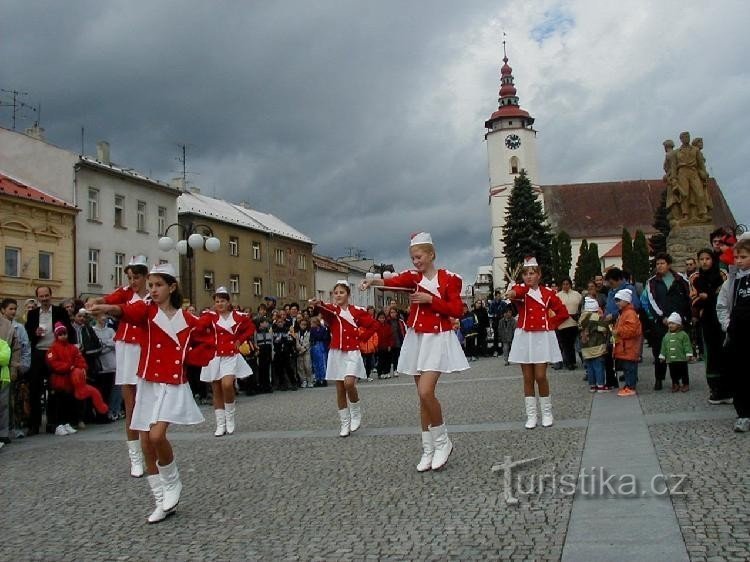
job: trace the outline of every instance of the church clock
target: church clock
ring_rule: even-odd
[[[521,145],[521,141],[520,137],[516,134],[511,134],[505,137],[505,144],[507,148],[513,150],[518,149]]]

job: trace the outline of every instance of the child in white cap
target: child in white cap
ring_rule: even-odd
[[[637,313],[632,304],[633,295],[631,289],[620,289],[614,294],[615,302],[620,312],[615,325],[612,331],[614,343],[613,348],[613,357],[620,362],[625,378],[625,386],[616,394],[621,397],[636,396],[637,370],[641,352],[642,327]]]
[[[688,392],[689,386],[688,361],[692,362],[694,358],[692,344],[689,336],[682,328],[682,318],[678,313],[672,312],[667,319],[668,330],[662,341],[659,360],[669,366],[669,371],[672,382],[672,392]]]
[[[606,384],[605,359],[607,352],[607,345],[609,333],[609,324],[599,307],[598,300],[587,295],[584,299],[584,308],[578,323],[579,327],[579,337],[581,344],[581,351],[589,385],[591,392],[607,392],[609,388]]]

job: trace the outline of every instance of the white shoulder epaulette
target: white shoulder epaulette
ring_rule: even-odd
[[[446,269],[444,271],[448,274],[460,278],[458,279],[462,279],[462,277],[458,274]]]

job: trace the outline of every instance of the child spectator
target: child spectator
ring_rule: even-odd
[[[614,341],[613,354],[615,360],[619,360],[625,377],[625,385],[616,395],[623,397],[636,396],[637,371],[640,354],[642,329],[638,314],[632,304],[633,294],[630,289],[620,289],[615,293],[614,297],[619,313],[615,326],[612,331]]]
[[[312,364],[312,368],[315,379],[315,386],[319,387],[323,387],[327,386],[326,375],[326,368],[328,349],[331,337],[327,327],[322,324],[319,316],[313,316],[311,320],[310,339],[311,347],[310,351]]]
[[[301,317],[297,322],[297,328],[292,330],[292,334],[295,340],[297,368],[297,375],[302,378],[302,388],[313,388],[312,373],[312,365],[310,349],[311,347],[309,323],[307,319]]]
[[[505,361],[505,365],[509,366],[509,356],[516,327],[516,320],[513,315],[513,306],[507,305],[504,310],[502,317],[498,322],[497,328],[499,333],[499,340],[502,344],[503,356]]]
[[[746,363],[745,347],[750,339],[750,237],[745,233],[733,248],[734,265],[729,267],[728,279],[721,288],[717,303],[717,314],[722,328],[726,333],[726,341],[727,365],[732,367],[731,375],[734,388],[734,406],[738,416],[734,428],[735,432],[750,432],[750,378],[747,374],[747,368],[742,368]]]
[[[584,308],[578,323],[580,332],[581,350],[588,381],[591,392],[606,392],[610,389],[606,384],[605,359],[607,352],[607,345],[609,329],[609,324],[604,318],[599,306],[597,299],[588,296],[584,298]]]
[[[86,383],[86,374],[87,364],[77,345],[68,342],[68,331],[64,324],[57,322],[54,327],[55,341],[49,349],[46,356],[46,360],[50,370],[50,387],[62,395],[58,395],[58,424],[55,431],[55,435],[68,435],[76,432],[70,423],[76,421],[77,416],[75,412],[76,406],[71,397],[82,401],[91,398],[95,408],[100,415],[108,412],[108,407],[98,390],[94,387]]]
[[[663,338],[660,352],[659,360],[668,364],[672,385],[672,392],[687,392],[689,388],[688,361],[694,361],[693,346],[690,337],[682,328],[682,320],[678,313],[672,313],[668,318],[668,331]]]
[[[98,358],[99,362],[99,371],[97,375],[97,387],[103,395],[109,397],[109,408],[108,417],[109,421],[116,421],[119,417],[120,410],[122,406],[121,388],[114,386],[114,379],[116,367],[115,344],[115,330],[111,327],[107,325],[107,316],[103,314],[98,314],[93,329],[101,345],[101,351]]]
[[[378,379],[387,379],[391,378],[391,350],[393,343],[393,332],[391,326],[387,321],[385,312],[382,311],[377,314],[378,327],[377,325],[377,339],[378,343],[377,354],[377,367]]]
[[[390,368],[394,377],[398,377],[398,372],[397,367],[402,345],[406,334],[407,327],[396,306],[391,306],[388,312],[388,319],[387,321],[391,328],[393,343],[390,356]]]

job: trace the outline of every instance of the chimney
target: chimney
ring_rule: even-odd
[[[182,177],[181,176],[179,177],[174,177],[169,183],[172,187],[185,191],[185,183]]]
[[[110,157],[110,144],[106,141],[99,141],[96,143],[97,149],[97,160],[104,164],[111,164]]]
[[[34,138],[41,141],[45,141],[44,134],[44,128],[39,127],[38,123],[34,123],[32,127],[26,129],[25,134],[30,137]]]

